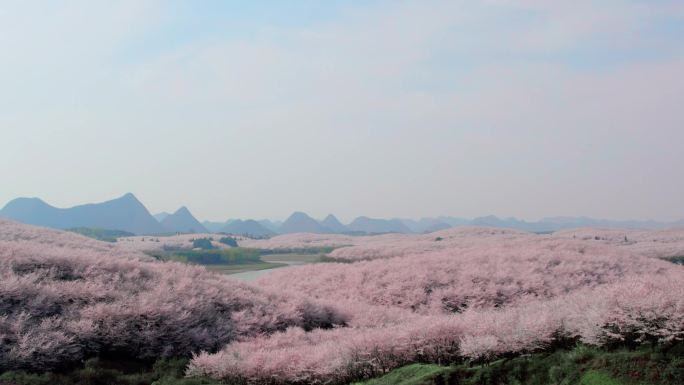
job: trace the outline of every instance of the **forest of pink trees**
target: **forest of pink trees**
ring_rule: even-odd
[[[254,284],[243,284],[194,266],[150,260],[135,247],[102,243],[73,234],[0,221],[0,365],[0,369],[26,368],[41,369],[58,367],[97,354],[117,354],[135,358],[194,355],[187,372],[191,376],[206,376],[249,383],[311,383],[344,384],[352,380],[371,377],[411,362],[451,363],[466,360],[482,361],[580,343],[595,345],[666,343],[684,339],[684,267],[659,259],[684,255],[684,231],[647,232],[582,229],[543,236],[511,230],[479,228],[453,229],[427,235],[393,235],[357,237],[294,234],[261,241],[244,240],[251,246],[268,248],[339,247],[330,254],[345,263],[322,263],[282,269],[266,274]]]
[[[231,343],[219,352],[198,354],[191,363],[189,374],[259,383],[266,382],[346,383],[354,379],[376,376],[396,367],[413,362],[453,363],[463,360],[489,360],[512,354],[526,353],[579,342],[594,345],[616,344],[667,343],[684,338],[684,271],[682,267],[656,258],[684,255],[684,231],[619,231],[583,229],[542,236],[513,230],[465,228],[424,235],[389,235],[374,237],[353,237],[301,234],[287,235],[264,241],[252,241],[251,245],[272,248],[349,245],[335,250],[329,255],[340,260],[359,261],[354,263],[316,264],[278,271],[264,276],[256,283],[262,288],[281,293],[307,293],[314,299],[334,304],[348,321],[346,327],[306,332],[296,327],[268,336],[252,337]]]
[[[139,254],[124,255],[114,246],[69,233],[22,225],[0,220],[0,346],[0,370],[22,368],[43,370],[71,364],[96,354],[114,354],[134,358],[153,358],[173,356],[189,356],[192,352],[216,350],[236,338],[275,332],[294,326],[306,329],[344,324],[344,319],[331,308],[311,302],[301,296],[282,296],[207,272],[204,268],[176,263],[154,262]]]
[[[505,240],[513,242],[518,241],[522,242],[555,239],[572,239],[585,241],[586,245],[606,245],[635,254],[656,257],[666,257],[684,255],[684,230],[667,230],[649,231],[622,229],[616,230],[591,228],[559,231],[548,235],[537,235],[517,230],[480,227],[461,227],[425,234],[390,234],[371,236],[351,236],[336,234],[289,234],[261,240],[240,239],[240,246],[268,249],[297,249],[311,247],[336,247],[328,256],[345,261],[364,260],[422,254],[435,251],[487,247],[491,239],[495,239],[500,244]]]

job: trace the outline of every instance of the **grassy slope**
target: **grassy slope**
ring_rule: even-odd
[[[159,360],[150,367],[147,367],[114,361],[107,361],[95,359],[86,360],[84,367],[62,373],[44,373],[10,372],[0,373],[0,385],[219,385],[223,383],[211,379],[195,378],[184,378],[184,373],[188,360],[182,359]]]
[[[231,274],[277,268],[287,266],[294,262],[296,264],[315,263],[320,261],[323,255],[318,253],[318,249],[314,249],[309,253],[279,253],[271,254],[270,250],[253,249],[237,247],[238,248],[202,250],[173,250],[169,251],[155,250],[145,252],[149,255],[159,260],[202,264],[209,270],[224,274]],[[211,257],[218,260],[213,263],[206,263],[206,257]]]
[[[382,377],[355,384],[358,385],[444,385],[448,384],[471,385],[612,385],[673,385],[684,384],[684,345],[680,344],[672,348],[666,349],[662,347],[652,350],[646,348],[635,351],[622,350],[607,352],[581,346],[569,351],[558,351],[554,353],[538,354],[501,360],[481,366],[470,366],[466,364],[455,366],[441,366],[421,364],[409,365],[395,370]]]
[[[579,385],[621,385],[625,383],[614,378],[608,374],[604,372],[594,370],[590,370],[583,375],[580,381]]]
[[[451,366],[443,366],[427,364],[414,364],[399,368],[379,378],[356,383],[358,385],[595,385],[684,385],[684,344],[680,344],[668,349],[661,347],[652,350],[647,348],[634,351],[618,350],[609,352],[580,346],[572,350],[559,350],[553,353],[541,353],[500,360],[483,365],[473,366],[466,364]],[[160,360],[153,364],[147,363],[91,359],[82,367],[59,373],[34,374],[23,372],[12,372],[0,373],[0,385],[218,385],[222,382],[209,379],[183,378],[188,359]]]
[[[193,249],[183,249],[163,251],[164,250],[154,250],[146,251],[147,254],[158,260],[172,261],[205,265],[227,265],[256,264],[263,263],[260,257],[260,251],[256,249],[238,248],[229,248],[225,249],[211,249],[207,250]]]
[[[428,364],[412,364],[392,371],[384,376],[379,378],[357,383],[354,385],[413,385],[432,384],[436,383],[437,379],[448,377],[454,368]]]

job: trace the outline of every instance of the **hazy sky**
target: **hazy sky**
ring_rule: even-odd
[[[346,221],[360,214],[377,217],[474,216],[492,214],[536,219],[548,215],[586,215],[616,219],[645,218],[667,220],[684,218],[684,1],[657,0],[631,1],[338,1],[85,1],[0,1],[0,206],[16,196],[38,196],[58,207],[105,200],[133,191],[153,213],[186,205],[201,219],[284,217],[298,209],[320,218],[331,211]]]

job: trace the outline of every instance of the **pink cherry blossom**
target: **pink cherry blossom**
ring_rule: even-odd
[[[185,355],[201,350],[214,351],[238,337],[267,334],[294,326],[310,329],[344,323],[344,319],[331,308],[314,303],[300,296],[285,296],[269,292],[208,272],[204,268],[176,263],[156,262],[137,252],[124,253],[116,246],[86,238],[79,235],[18,224],[0,220],[0,342],[0,369],[30,368],[43,370],[71,363],[101,352],[116,352],[135,358],[151,358]]]

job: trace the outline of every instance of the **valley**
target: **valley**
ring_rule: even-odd
[[[0,385],[684,385],[684,0],[539,1],[525,0],[447,1],[314,1],[0,0]]]
[[[452,228],[429,234],[392,234],[360,236],[296,233],[262,239],[210,234],[182,234],[163,236],[125,236],[108,243],[77,234],[0,220],[0,272],[5,278],[0,284],[0,302],[6,318],[0,318],[0,330],[18,330],[4,334],[15,350],[0,350],[0,363],[4,362],[7,380],[47,370],[48,376],[16,382],[31,385],[62,372],[62,364],[76,365],[70,376],[82,376],[77,361],[85,356],[100,375],[124,376],[124,372],[106,372],[102,364],[125,368],[130,361],[147,368],[149,379],[156,375],[152,368],[166,359],[182,360],[187,377],[173,377],[178,384],[217,383],[291,384],[305,377],[306,382],[339,384],[367,380],[376,383],[402,377],[434,381],[479,378],[477,384],[499,384],[481,377],[500,366],[500,376],[538,381],[549,378],[590,380],[603,376],[620,385],[631,385],[624,373],[603,362],[626,356],[651,360],[649,353],[632,354],[651,347],[673,357],[652,365],[663,365],[658,382],[643,382],[657,374],[644,370],[642,384],[677,384],[684,320],[684,269],[677,263],[684,252],[684,230],[575,229],[546,234],[485,227]],[[592,363],[573,363],[571,350],[592,348]],[[34,332],[31,342],[22,342],[18,336]],[[499,363],[514,357],[517,368]],[[527,365],[547,365],[545,369],[521,369]],[[416,364],[433,364],[438,366],[399,368]],[[140,337],[150,346],[141,349]],[[287,359],[295,352],[300,360]],[[557,363],[544,357],[560,357]]]

